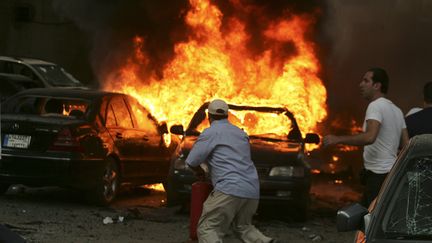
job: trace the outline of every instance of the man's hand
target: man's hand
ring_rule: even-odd
[[[335,145],[339,143],[339,139],[338,136],[332,135],[328,135],[323,138],[323,142],[324,146],[328,146]]]
[[[205,172],[202,168],[201,166],[196,166],[198,167],[190,167],[192,170],[194,174],[200,182],[201,181],[205,181],[206,177],[206,173]]]

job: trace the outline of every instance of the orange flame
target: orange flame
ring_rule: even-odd
[[[207,101],[217,98],[225,99],[228,103],[262,106],[284,106],[294,113],[302,132],[316,132],[316,124],[326,118],[326,90],[318,75],[320,67],[316,57],[313,43],[306,39],[305,34],[315,22],[313,16],[284,16],[284,18],[272,20],[261,33],[269,47],[258,56],[246,48],[252,36],[246,32],[245,24],[239,18],[233,17],[229,19],[228,28],[221,29],[223,13],[208,0],[190,0],[190,9],[187,13],[185,20],[191,31],[188,41],[175,44],[175,57],[164,67],[162,79],[151,73],[146,79],[139,72],[139,68],[148,64],[149,58],[142,48],[146,38],[138,37],[134,38],[135,52],[123,67],[108,74],[104,87],[105,90],[121,92],[134,96],[143,105],[150,110],[157,119],[167,121],[168,125],[177,124],[187,124],[198,107]],[[295,52],[291,56],[282,58],[278,53],[288,42],[294,46]],[[274,126],[281,127],[280,131],[286,131],[286,124],[275,122],[271,124],[259,124],[265,127]]]
[[[154,184],[144,185],[144,188],[150,189],[152,190],[164,192],[165,191],[164,187],[162,183],[157,183],[159,184]]]
[[[322,172],[320,170],[316,169],[312,169],[311,172],[313,174],[319,174]]]

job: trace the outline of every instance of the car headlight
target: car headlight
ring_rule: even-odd
[[[277,176],[296,177],[304,177],[304,169],[303,167],[289,166],[279,166],[277,167],[273,167],[270,172],[269,175],[270,176]]]

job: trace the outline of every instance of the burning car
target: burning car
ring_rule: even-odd
[[[25,90],[11,97],[2,104],[1,125],[1,137],[2,145],[0,165],[0,192],[5,193],[11,184],[22,184],[30,186],[56,186],[76,188],[88,192],[94,202],[105,205],[113,201],[122,184],[137,185],[165,182],[169,167],[169,161],[175,146],[175,142],[168,144],[167,129],[166,123],[160,123],[143,107],[133,98],[125,94],[92,90],[85,90],[58,88]]]
[[[259,107],[234,105],[229,104],[230,113],[228,118],[230,122],[245,130],[249,135],[251,146],[251,155],[257,169],[260,181],[260,204],[278,204],[289,210],[292,205],[298,213],[299,219],[304,219],[307,214],[308,209],[311,174],[309,165],[305,159],[305,143],[319,143],[319,135],[310,133],[303,138],[293,114],[285,108]],[[183,125],[175,125],[170,128],[171,133],[184,136],[171,161],[170,172],[168,177],[167,194],[167,205],[185,204],[190,200],[191,184],[196,180],[190,168],[186,165],[185,160],[194,143],[202,131],[210,125],[206,116],[207,102],[198,109],[184,132]],[[285,124],[281,131],[279,124]]]
[[[338,211],[337,216],[337,223],[338,231],[350,231],[359,230],[356,235],[355,242],[398,242],[431,242],[432,238],[432,230],[431,226],[432,210],[430,206],[432,195],[432,134],[426,134],[417,136],[411,139],[408,145],[401,153],[392,169],[388,175],[377,197],[370,205],[369,210],[358,204],[348,206]]]

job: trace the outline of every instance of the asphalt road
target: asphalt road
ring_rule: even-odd
[[[79,192],[56,188],[41,188],[33,189],[16,186],[10,188],[7,194],[0,197],[0,222],[29,242],[170,242],[187,242],[189,237],[189,221],[188,214],[181,211],[179,207],[168,208],[165,204],[165,193],[145,188],[124,191],[116,202],[109,207],[98,207],[87,204]],[[310,219],[303,223],[293,222],[289,217],[282,218],[277,214],[265,214],[259,213],[255,218],[254,224],[266,235],[290,242],[347,242],[352,241],[354,233],[337,233],[335,225],[335,215],[337,208],[347,205],[358,198],[359,194],[349,186],[343,184],[338,184],[331,180],[319,180],[315,182],[311,191],[312,203]],[[240,242],[230,234],[224,242]]]

